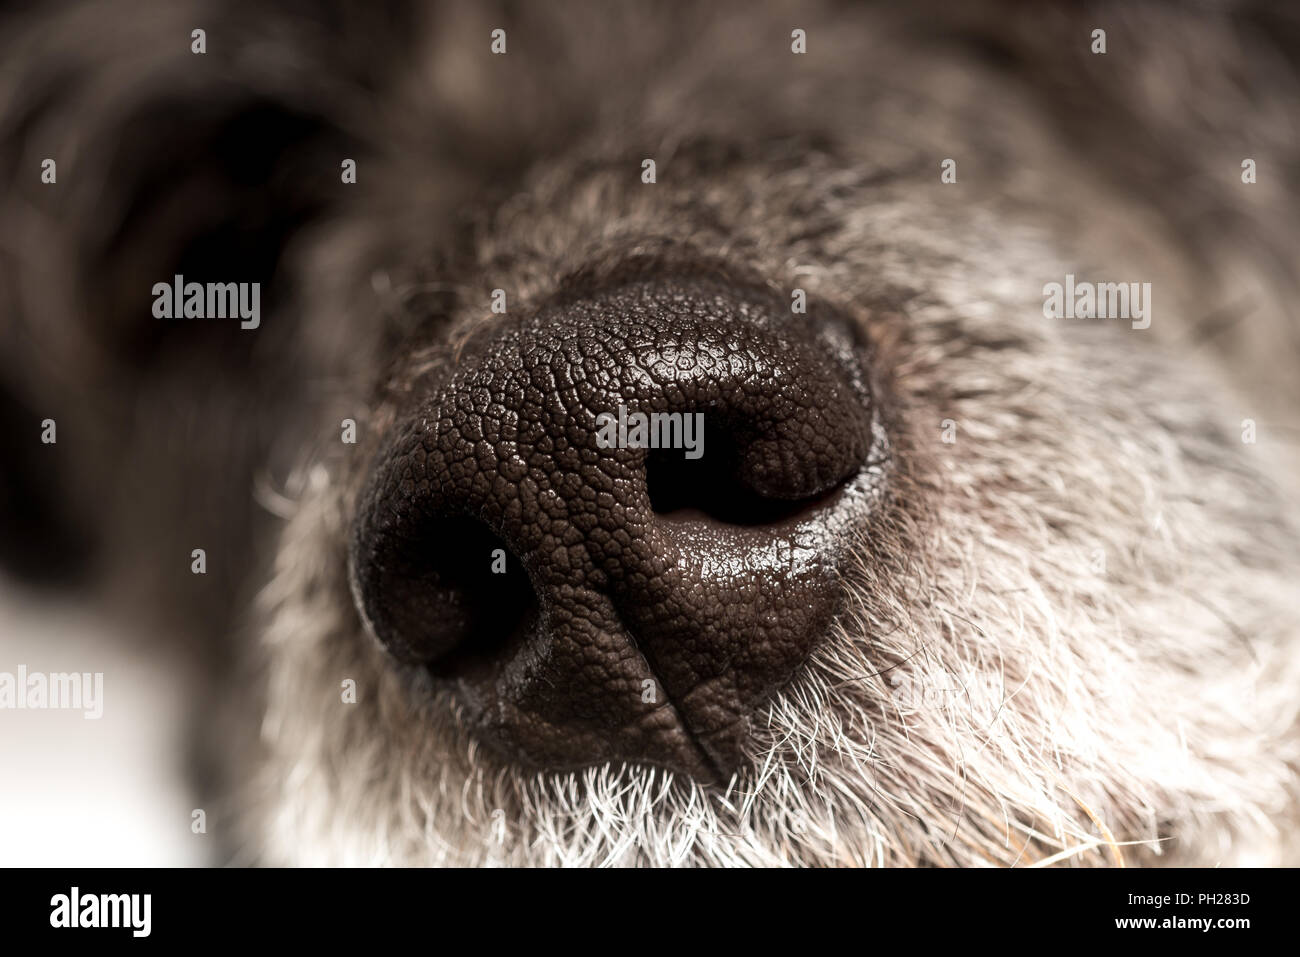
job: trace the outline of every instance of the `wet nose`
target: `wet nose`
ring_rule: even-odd
[[[402,415],[372,466],[354,520],[350,560],[354,593],[365,625],[396,659],[427,670],[454,695],[469,732],[510,762],[535,769],[568,770],[611,761],[657,765],[707,782],[727,779],[742,763],[747,729],[757,709],[792,676],[827,632],[838,607],[846,563],[880,493],[886,455],[863,343],[853,325],[834,315],[792,314],[789,302],[764,289],[709,277],[658,278],[566,295],[520,318],[497,317],[479,327],[439,382]]]

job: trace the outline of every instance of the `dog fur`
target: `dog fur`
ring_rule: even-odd
[[[237,862],[580,865],[981,865],[1295,862],[1300,771],[1296,434],[1297,285],[1296,20],[1279,6],[1104,4],[1041,12],[1010,2],[934,8],[823,4],[420,6],[379,17],[341,3],[321,13],[222,5],[113,3],[11,13],[0,102],[8,180],[3,286],[11,311],[0,375],[15,408],[58,411],[62,446],[84,437],[52,479],[48,525],[91,539],[91,584],[116,607],[149,605],[149,630],[190,637],[203,696],[195,731]],[[363,630],[348,589],[345,544],[359,485],[402,397],[490,315],[489,291],[507,289],[511,312],[536,308],[573,274],[598,275],[628,260],[698,256],[737,263],[786,295],[796,287],[855,316],[874,342],[888,394],[894,469],[888,503],[862,535],[844,614],[801,673],[755,716],[748,769],[717,789],[635,765],[526,775],[483,754],[424,675],[397,667]],[[261,331],[157,332],[137,300],[233,207],[268,246],[273,298]],[[1070,273],[1153,283],[1153,325],[1043,318],[1041,287]],[[192,173],[255,110],[297,125],[267,177],[253,187]],[[180,559],[199,540],[219,556],[217,581],[196,581]],[[44,155],[62,156],[57,190],[36,180]],[[189,53],[192,27],[208,29],[209,54]],[[357,159],[357,184],[338,184],[341,158]],[[339,443],[338,422],[357,420],[359,444]],[[790,29],[807,30],[808,53],[790,53]],[[1107,29],[1107,54],[1088,52],[1093,28]],[[508,53],[489,53],[493,28],[507,29]],[[1245,156],[1258,161],[1259,183],[1240,182]],[[957,183],[940,183],[943,159],[957,160]],[[641,159],[656,159],[657,183],[641,182]],[[1242,420],[1257,421],[1259,442],[1242,442]]]

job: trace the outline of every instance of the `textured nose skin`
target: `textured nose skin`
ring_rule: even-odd
[[[484,324],[440,383],[398,422],[362,493],[353,532],[351,566],[357,604],[374,635],[401,661],[424,667],[454,689],[471,732],[515,764],[553,771],[612,761],[656,764],[707,781],[725,780],[740,764],[749,717],[799,667],[833,621],[853,530],[864,523],[880,491],[886,445],[866,372],[865,350],[850,325],[834,317],[791,315],[787,302],[765,290],[712,278],[644,279],[555,301],[525,317]],[[677,413],[702,425],[702,443],[691,450],[638,447],[635,414]],[[631,423],[622,443],[608,423],[620,418]]]

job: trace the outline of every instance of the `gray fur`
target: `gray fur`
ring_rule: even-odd
[[[193,469],[159,465],[167,488],[211,487],[215,502],[252,495],[277,514],[248,519],[248,615],[223,620],[221,640],[238,633],[247,671],[225,677],[211,716],[240,861],[441,864],[1068,864],[1296,862],[1300,646],[1297,645],[1295,22],[1267,7],[1170,9],[1145,3],[1074,11],[1070,16],[1014,13],[996,3],[950,13],[872,6],[749,4],[722,11],[660,5],[523,6],[507,15],[476,4],[442,4],[388,35],[370,25],[391,50],[381,76],[365,65],[362,40],[330,42],[284,13],[253,16],[197,6],[166,29],[210,21],[209,47],[225,52],[218,79],[196,80],[188,57],[156,48],[161,22],[131,76],[118,75],[124,52],[69,49],[29,24],[26,85],[10,82],[0,112],[11,119],[31,95],[39,62],[119,85],[129,107],[180,77],[204,84],[229,85],[325,114],[339,137],[360,144],[358,181],[290,239],[280,269],[290,293],[263,323],[274,356],[292,355],[293,384],[280,387],[275,362],[233,388],[221,421],[272,420],[271,437],[251,450],[236,425],[228,440],[249,462],[213,476],[217,452],[193,453]],[[723,257],[787,293],[797,286],[850,312],[869,330],[896,405],[891,438],[899,455],[890,505],[875,527],[863,531],[851,602],[823,649],[757,718],[751,767],[724,790],[707,791],[648,769],[602,767],[578,774],[527,776],[497,765],[460,732],[449,703],[396,667],[364,633],[347,589],[344,540],[361,475],[392,416],[393,395],[416,387],[431,364],[455,361],[455,343],[472,324],[491,321],[489,291],[507,289],[512,312],[542,303],[568,275],[613,268],[629,255]],[[92,350],[78,349],[77,302],[63,302],[52,281],[27,290],[21,275],[59,275],[65,244],[94,245],[91,228],[113,186],[64,173],[57,214],[5,195],[5,210],[58,240],[45,252],[9,247],[8,293],[67,357],[111,380]],[[1152,282],[1153,325],[1044,319],[1041,287],[1067,274]],[[112,136],[114,121],[88,92],[44,119],[54,138]],[[117,554],[137,554],[140,508],[122,492]],[[129,391],[181,395],[183,383],[152,367]],[[364,440],[341,446],[335,424],[354,417]],[[34,405],[53,392],[39,375],[21,386]],[[488,54],[488,32],[508,29],[509,54]],[[1093,57],[1087,34],[1107,27],[1109,53]],[[790,29],[808,32],[809,52],[789,53]],[[957,159],[957,185],[940,184],[940,161]],[[1239,161],[1254,157],[1260,181],[1242,185]],[[340,703],[340,681],[358,682],[358,704]],[[655,158],[659,182],[640,181],[642,158]],[[1242,444],[1241,421],[1255,419],[1258,444]],[[957,425],[955,444],[940,440],[944,419]],[[899,688],[932,690],[900,705]],[[106,410],[80,412],[97,429]]]

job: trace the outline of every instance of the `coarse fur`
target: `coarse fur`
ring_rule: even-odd
[[[63,39],[107,13],[29,14],[17,36],[36,47],[0,107],[21,148],[5,152],[16,168],[60,136],[103,140],[184,77],[197,101],[218,91],[310,118],[310,131],[284,148],[298,168],[356,156],[355,187],[307,180],[274,236],[278,297],[251,357],[238,353],[202,421],[221,420],[204,450],[188,418],[154,431],[122,425],[142,450],[130,466],[172,491],[162,506],[117,471],[119,518],[96,531],[110,565],[147,578],[105,590],[138,596],[160,580],[139,571],[142,515],[160,508],[194,540],[182,516],[197,486],[213,503],[230,568],[248,567],[210,606],[218,667],[199,721],[240,863],[861,865],[1296,863],[1300,795],[1300,544],[1296,538],[1297,105],[1295,21],[1272,7],[1117,4],[1033,14],[1015,4],[977,4],[958,13],[886,6],[753,4],[706,10],[666,4],[494,8],[464,2],[408,9],[389,26],[331,6],[348,28],[314,29],[311,16],[172,5],[128,77],[116,72],[141,40],[78,51]],[[598,276],[632,259],[719,259],[856,316],[876,348],[893,452],[888,503],[862,532],[845,610],[809,663],[753,720],[748,767],[723,788],[706,788],[651,768],[606,766],[568,774],[524,774],[482,753],[424,674],[397,666],[365,632],[348,589],[345,544],[359,487],[403,395],[454,361],[466,331],[492,319],[491,289],[506,289],[511,313],[538,308],[574,275]],[[56,340],[63,371],[85,398],[68,418],[111,431],[104,383],[123,384],[132,405],[185,400],[189,365],[182,332],[144,366],[121,367],[80,346],[85,313],[111,312],[111,281],[83,266],[83,301],[65,302],[30,276],[59,276],[59,255],[109,260],[109,276],[171,274],[160,250],[198,227],[172,220],[126,231],[141,250],[134,274],[90,225],[144,187],[94,182],[61,165],[66,199],[6,196],[6,209],[57,238],[45,249],[6,247],[8,293],[33,331],[11,337]],[[1150,330],[1123,321],[1045,319],[1042,287],[1067,275],[1153,283]],[[60,92],[37,136],[16,119],[39,98],[37,63],[102,81],[100,97]],[[190,52],[156,42],[206,22],[217,75],[195,78]],[[28,407],[45,408],[57,391],[11,357],[2,376]],[[178,582],[168,627],[194,611]],[[268,516],[227,517],[255,494]],[[338,442],[337,422],[359,423],[359,444]],[[808,54],[789,53],[790,29],[807,31]],[[1105,26],[1110,50],[1091,54],[1089,33]],[[508,53],[489,53],[489,32],[502,26]],[[957,160],[957,183],[940,183],[940,162]],[[1245,185],[1239,169],[1256,159],[1259,182]],[[1243,443],[1243,419],[1256,421],[1259,440]],[[356,704],[343,704],[341,683],[356,681]],[[642,182],[642,160],[653,158],[654,184]]]

